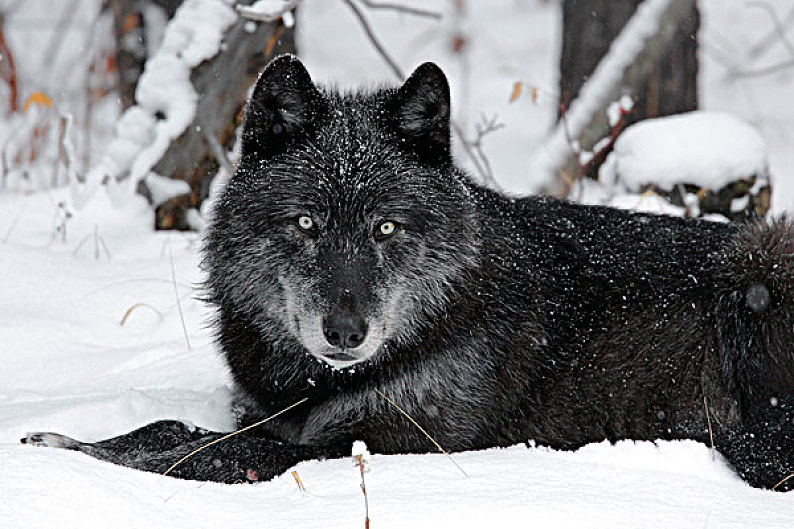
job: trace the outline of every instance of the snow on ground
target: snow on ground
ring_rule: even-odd
[[[115,210],[104,192],[96,194],[86,207],[67,218],[69,191],[32,192],[0,190],[0,341],[3,361],[0,386],[0,528],[39,525],[86,529],[105,527],[210,528],[255,525],[278,528],[364,526],[364,508],[359,472],[350,459],[301,463],[296,469],[308,490],[302,493],[289,473],[265,484],[232,486],[187,482],[117,467],[76,453],[20,445],[17,440],[28,431],[53,430],[88,441],[120,434],[159,418],[181,418],[212,429],[232,427],[227,411],[229,377],[210,340],[207,308],[193,297],[200,278],[196,235],[152,233],[148,208],[138,198]],[[699,528],[791,527],[794,522],[794,496],[749,488],[704,446],[692,442],[622,443],[612,446],[602,442],[571,453],[521,447],[457,454],[453,457],[470,476],[465,478],[444,455],[371,456],[366,478],[372,527],[656,527]],[[459,121],[471,131],[480,111],[499,117],[507,126],[486,139],[485,146],[500,184],[515,192],[529,192],[535,184],[526,172],[528,155],[553,125],[559,13],[555,2],[468,2],[469,16],[458,22],[447,16],[440,34],[429,20],[368,10],[367,15],[406,71],[426,60],[437,60],[450,76]],[[784,73],[745,80],[729,79],[708,50],[703,55],[705,108],[732,111],[757,126],[768,143],[776,211],[794,207],[794,180],[787,169],[793,161],[794,108],[789,103],[791,85]],[[308,0],[299,13],[302,52],[315,79],[347,86],[391,80],[389,71],[371,50],[344,3]],[[761,11],[748,27],[744,1],[703,0],[707,48],[755,43],[770,25]],[[536,104],[525,98],[509,105],[510,90],[517,79],[541,90]],[[453,29],[465,31],[473,54],[467,61],[448,50]],[[188,349],[179,316],[181,306],[190,342]],[[179,302],[177,307],[172,276],[171,255]],[[732,40],[714,37],[723,33],[738,34]],[[780,46],[764,58],[772,61]]]

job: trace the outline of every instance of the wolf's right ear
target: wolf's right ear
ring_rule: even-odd
[[[324,107],[324,98],[315,85],[305,67],[298,58],[292,55],[282,55],[271,61],[261,74],[247,105],[242,132],[242,159],[253,156],[257,159],[267,159],[281,152],[296,135],[306,131],[311,127]]]

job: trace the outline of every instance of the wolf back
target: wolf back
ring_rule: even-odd
[[[598,440],[687,438],[712,443],[753,486],[772,487],[794,469],[794,229],[788,220],[741,225],[641,214],[538,197],[510,198],[478,186],[454,165],[450,152],[449,88],[443,72],[431,62],[420,66],[401,87],[346,93],[317,88],[298,59],[286,55],[273,61],[261,75],[247,108],[239,167],[217,203],[206,240],[207,298],[218,309],[214,330],[235,382],[236,408],[243,426],[306,398],[307,402],[260,427],[257,435],[238,436],[200,453],[176,476],[234,482],[253,470],[265,480],[304,458],[342,456],[358,438],[380,453],[431,452],[435,446],[382,397],[387,394],[450,451],[533,442],[567,450]],[[36,433],[30,442],[60,445],[147,470],[162,471],[165,461],[218,434],[181,430],[177,423],[161,422],[123,437],[92,445]],[[132,439],[151,438],[159,429],[169,432],[168,446],[151,443],[136,452]]]

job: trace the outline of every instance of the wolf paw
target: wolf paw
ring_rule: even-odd
[[[28,433],[25,437],[20,440],[21,443],[36,446],[58,448],[69,449],[74,450],[78,449],[81,443],[67,436],[55,433],[43,432],[38,432],[34,433]]]

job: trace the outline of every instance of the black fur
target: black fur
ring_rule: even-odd
[[[461,451],[530,441],[569,450],[597,440],[689,438],[709,443],[708,419],[712,421],[715,446],[752,486],[772,487],[794,468],[794,228],[788,221],[740,225],[633,213],[604,207],[588,207],[546,198],[510,199],[472,184],[452,163],[449,150],[449,95],[446,79],[434,64],[421,65],[402,88],[349,94],[317,90],[299,60],[288,57],[276,59],[261,76],[249,106],[244,126],[241,165],[216,206],[205,248],[208,299],[217,307],[216,334],[235,381],[241,425],[265,417],[305,397],[309,401],[255,430],[199,453],[175,473],[183,478],[244,482],[249,470],[266,480],[302,459],[343,455],[358,438],[380,453],[434,451],[433,445],[376,392],[392,397],[447,449]],[[145,470],[159,471],[198,444],[218,437],[164,422],[94,446],[35,433],[30,442],[58,445]],[[363,316],[369,333],[361,348],[338,351],[321,341],[327,315]],[[378,232],[387,220],[396,227],[393,233]]]

